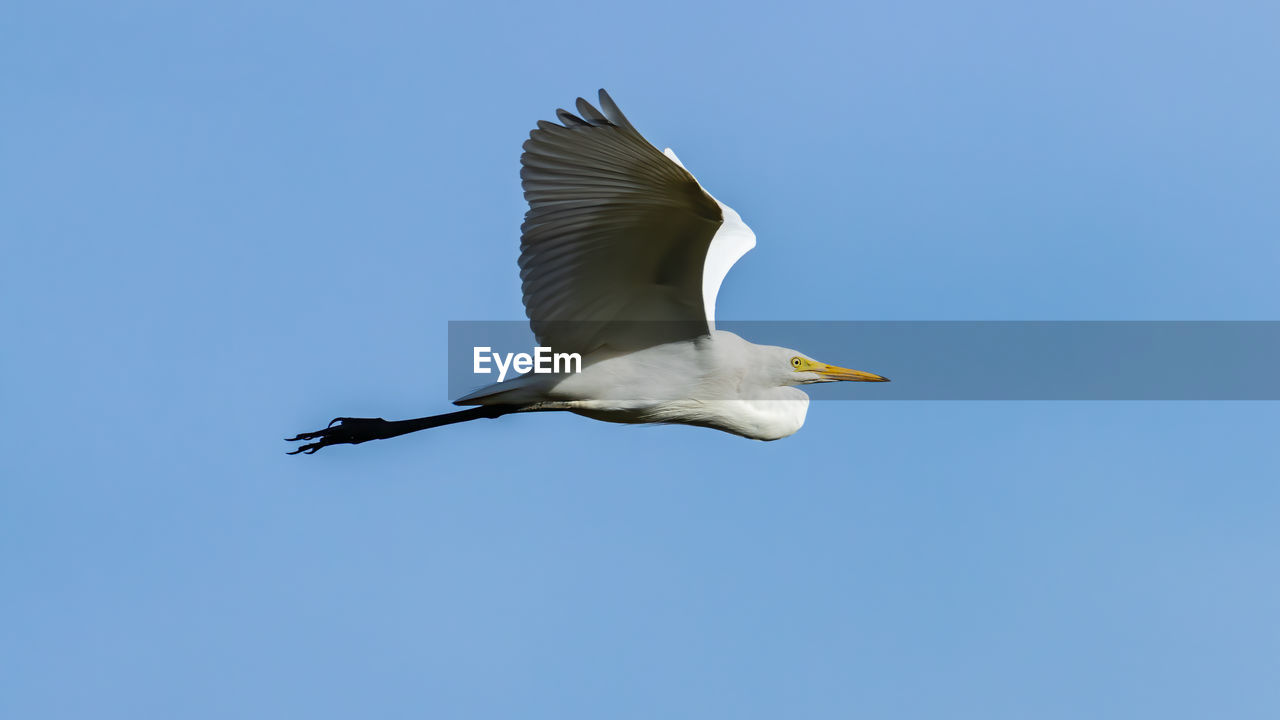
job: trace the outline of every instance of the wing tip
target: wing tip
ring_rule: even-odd
[[[639,133],[622,112],[616,103],[606,89],[600,88],[598,92],[599,103],[604,113],[613,124],[631,131]]]
[[[575,127],[590,126],[590,123],[580,117],[561,108],[556,109],[556,115],[560,122],[565,127]]]

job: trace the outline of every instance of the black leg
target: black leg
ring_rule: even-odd
[[[291,442],[317,440],[300,446],[287,454],[312,454],[324,447],[339,444],[358,444],[372,440],[384,439],[444,425],[484,418],[494,418],[520,410],[518,406],[484,406],[456,412],[401,421],[389,421],[379,418],[335,418],[325,429],[300,434],[286,440]]]

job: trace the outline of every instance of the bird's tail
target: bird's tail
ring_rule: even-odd
[[[453,404],[461,406],[488,406],[492,407],[513,406],[520,407],[535,404],[545,399],[547,387],[559,379],[559,376],[527,374],[515,378],[481,387],[453,401]]]

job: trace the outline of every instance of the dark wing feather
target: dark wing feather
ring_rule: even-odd
[[[704,307],[703,270],[708,249],[724,219],[719,205],[688,172],[642,137],[603,90],[599,91],[602,112],[581,98],[576,102],[577,115],[561,110],[556,113],[562,124],[540,121],[524,145],[521,178],[529,208],[523,224],[520,263],[525,308],[538,342],[560,352],[587,352],[603,346],[632,347],[707,333],[710,310]],[[651,332],[638,335],[636,322]]]

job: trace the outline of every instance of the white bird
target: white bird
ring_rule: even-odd
[[[835,381],[886,382],[880,375],[823,364],[795,350],[754,344],[715,326],[715,300],[731,266],[755,245],[755,236],[736,212],[705,191],[669,148],[662,153],[636,130],[602,88],[598,109],[579,97],[576,115],[557,109],[558,124],[541,120],[524,145],[521,178],[529,208],[522,227],[520,265],[525,309],[538,345],[582,356],[581,372],[531,373],[477,390],[455,401],[472,409],[403,421],[374,418],[337,418],[325,429],[295,436],[288,441],[310,441],[289,454],[312,453],[329,445],[381,439],[457,422],[524,412],[564,411],[616,423],[672,423],[707,427],[758,440],[775,440],[794,434],[804,423],[810,398],[797,385]]]

